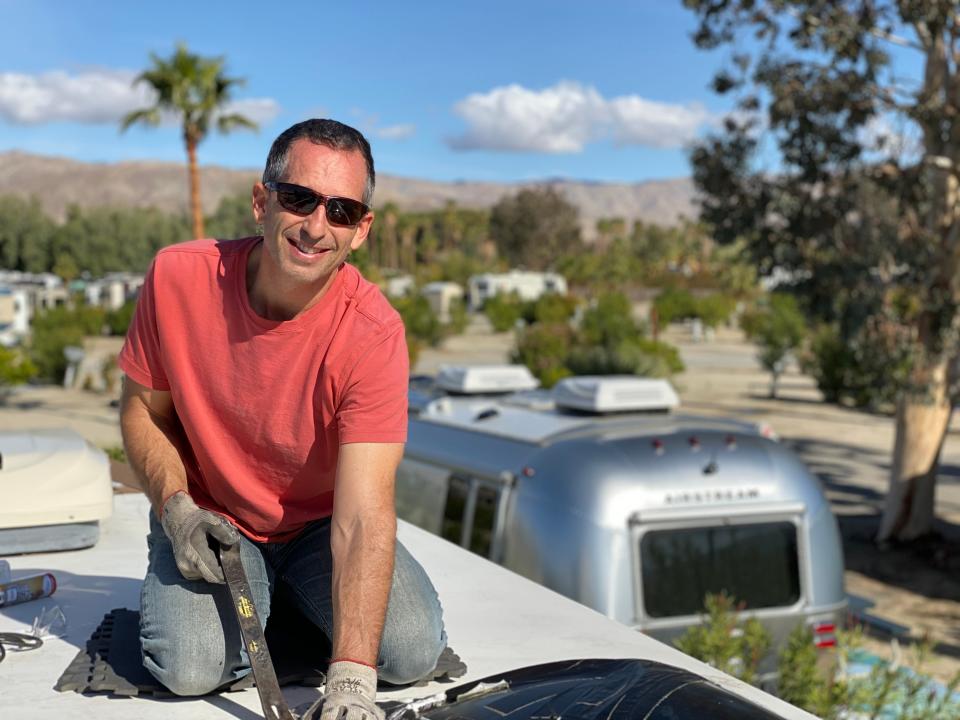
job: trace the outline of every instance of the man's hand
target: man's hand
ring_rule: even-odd
[[[375,703],[377,675],[374,669],[362,664],[342,660],[331,663],[328,669],[325,690],[319,720],[384,720],[384,712]],[[317,717],[308,712],[307,717],[312,718]]]
[[[225,547],[240,542],[237,530],[221,516],[198,507],[187,493],[180,491],[169,498],[163,506],[161,524],[172,544],[177,566],[184,578],[190,580],[204,579],[208,582],[221,584],[225,582],[222,570],[207,537],[211,537]]]

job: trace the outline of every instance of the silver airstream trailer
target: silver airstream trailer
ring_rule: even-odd
[[[725,590],[772,632],[776,647],[799,622],[810,624],[818,645],[830,645],[847,604],[843,586],[843,559],[837,524],[818,481],[795,456],[762,428],[750,423],[673,414],[678,398],[667,381],[625,377],[579,377],[562,380],[551,392],[534,389],[537,384],[524,366],[443,367],[436,378],[414,378],[411,383],[409,437],[397,480],[397,509],[403,518],[636,629],[668,642],[700,620],[705,594]],[[770,675],[772,655],[761,669]]]

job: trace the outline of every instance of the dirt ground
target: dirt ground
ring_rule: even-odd
[[[695,414],[728,416],[769,424],[821,479],[839,521],[844,544],[847,591],[871,604],[867,612],[894,626],[901,626],[903,646],[929,635],[937,648],[925,670],[944,681],[960,670],[960,421],[955,417],[945,444],[937,490],[938,538],[914,547],[879,550],[873,541],[883,506],[893,438],[892,418],[823,404],[812,380],[791,368],[783,378],[777,400],[768,398],[768,377],[756,362],[754,349],[734,330],[721,331],[710,341],[695,343],[686,329],[673,327],[664,338],[678,345],[688,369],[674,380],[682,401],[682,411]],[[0,430],[70,425],[99,447],[120,446],[120,435],[112,396],[52,387],[19,388],[0,410]],[[494,334],[482,319],[476,319],[465,335],[448,339],[441,347],[422,351],[414,371],[432,374],[442,363],[505,363],[513,339],[510,333]],[[882,656],[891,657],[889,635],[879,632],[867,639],[869,648]]]

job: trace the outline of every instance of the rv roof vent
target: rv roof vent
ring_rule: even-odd
[[[448,366],[440,366],[435,385],[449,392],[466,394],[504,393],[534,389],[540,384],[532,375],[527,367],[523,365]]]
[[[668,381],[660,379],[650,379],[631,376],[577,376],[561,380],[553,390],[555,402],[558,407],[597,413],[635,411],[666,411],[678,406],[679,402],[678,396]]]

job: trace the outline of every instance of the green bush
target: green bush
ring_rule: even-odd
[[[569,325],[562,323],[537,323],[524,329],[519,335],[516,347],[510,361],[526,365],[543,386],[549,388],[562,378],[571,375],[566,363],[573,337],[573,332]]]
[[[418,293],[413,293],[399,297],[389,298],[391,303],[401,316],[404,322],[410,367],[413,368],[424,345],[436,346],[444,336],[443,327],[433,312],[427,299]]]
[[[800,347],[806,334],[806,321],[793,296],[775,293],[769,296],[763,304],[744,314],[741,319],[741,327],[749,338],[760,347],[759,359],[764,368],[771,373],[770,398],[776,397],[777,384],[789,354]]]
[[[60,306],[37,314],[32,321],[32,332],[28,349],[29,357],[36,366],[39,377],[50,382],[61,383],[64,377],[68,363],[64,355],[64,349],[68,346],[82,347],[84,338],[89,335],[100,335],[105,325],[105,311],[98,307],[81,305],[75,308]]]
[[[668,344],[643,338],[637,338],[623,341],[612,347],[599,345],[587,346],[578,345],[571,350],[567,358],[566,364],[571,373],[577,375],[606,375],[631,374],[646,377],[667,377],[684,369],[677,350]]]
[[[653,305],[659,323],[663,326],[688,318],[696,317],[697,313],[696,306],[696,299],[688,290],[675,288],[665,288],[655,299]]]
[[[37,375],[37,369],[30,359],[19,349],[13,349],[0,346],[0,403],[5,400],[10,387],[22,384],[27,382]]]
[[[714,328],[728,321],[736,306],[736,300],[726,295],[715,293],[697,299],[694,306],[695,317],[699,317],[706,327]]]
[[[931,681],[922,672],[930,653],[931,643],[923,642],[916,646],[908,662],[875,664],[867,676],[850,677],[845,674],[860,651],[862,640],[859,631],[838,633],[838,646],[833,651],[816,648],[810,628],[801,622],[791,633],[777,655],[777,696],[825,720],[859,717],[898,720],[941,720],[960,717],[960,702],[954,696],[960,685],[960,671],[946,684],[945,692],[932,690]],[[757,681],[757,667],[771,646],[771,636],[756,618],[738,621],[734,599],[722,593],[705,597],[706,614],[702,625],[689,628],[674,644],[682,651],[748,683]]]
[[[760,662],[771,647],[772,639],[769,633],[755,617],[740,621],[736,613],[737,608],[734,599],[726,593],[707,594],[705,601],[705,615],[702,624],[690,627],[674,644],[680,650],[728,674],[750,683],[754,682]]]
[[[116,310],[106,312],[105,321],[111,336],[125,336],[136,308],[136,300],[129,300]]]
[[[574,314],[577,306],[577,300],[570,296],[561,295],[557,293],[546,293],[532,304],[532,321],[542,323],[565,323],[570,321]]]
[[[907,351],[909,346],[895,335],[875,327],[863,327],[849,339],[845,340],[836,325],[822,325],[813,333],[806,353],[801,356],[801,369],[814,377],[826,401],[864,408],[874,411],[888,411],[892,409],[900,392],[908,388],[911,360]]]
[[[496,332],[504,332],[513,329],[523,313],[523,304],[516,293],[498,293],[485,302],[483,310]]]
[[[632,308],[629,300],[625,294],[618,292],[609,292],[599,295],[595,303],[584,312],[580,324],[580,344],[592,346],[598,345],[610,348],[615,347],[625,341],[631,341],[639,339],[643,333],[632,317]]]
[[[806,624],[799,624],[790,634],[778,654],[778,669],[777,696],[792,704],[805,710],[824,720],[833,720],[846,708],[848,689],[846,681],[836,675],[836,651],[823,659],[822,654],[827,652],[816,647],[811,629]],[[841,634],[844,638],[852,636]]]

